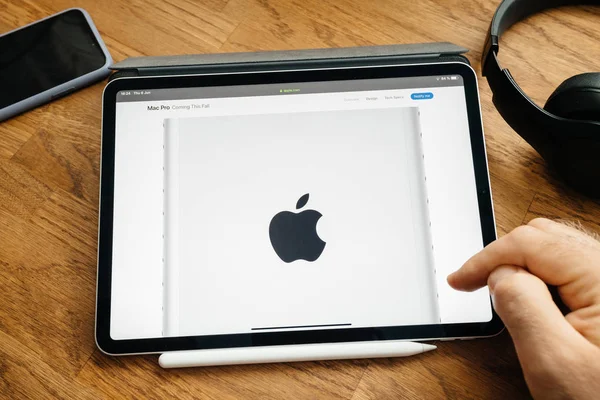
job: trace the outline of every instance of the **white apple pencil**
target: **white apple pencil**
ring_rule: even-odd
[[[159,358],[159,365],[164,368],[172,368],[195,367],[226,365],[291,362],[344,359],[352,359],[402,357],[416,355],[436,349],[434,345],[402,341],[382,341],[380,342],[360,342],[296,345],[247,347],[241,348],[180,351],[163,353]]]

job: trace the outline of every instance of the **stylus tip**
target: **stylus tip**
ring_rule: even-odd
[[[431,351],[437,349],[437,346],[428,344],[422,344],[423,348],[423,352],[426,352]]]

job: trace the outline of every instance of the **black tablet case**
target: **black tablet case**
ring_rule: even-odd
[[[109,80],[124,77],[222,73],[272,71],[370,66],[428,63],[455,62],[470,64],[467,58],[463,55],[468,49],[447,42],[409,44],[340,48],[295,50],[256,52],[228,53],[189,55],[133,57],[115,64],[110,68],[114,71]]]

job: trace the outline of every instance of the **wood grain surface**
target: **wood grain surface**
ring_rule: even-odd
[[[0,124],[0,398],[199,398],[203,399],[324,398],[362,399],[387,398],[476,398],[513,399],[529,397],[509,335],[505,333],[493,339],[439,343],[439,350],[412,358],[241,366],[165,371],[158,368],[156,356],[109,358],[96,348],[93,337],[100,146],[101,96],[103,82]],[[437,41],[451,41],[470,49],[469,57],[478,72],[479,58],[488,24],[499,0],[336,0],[105,0],[0,0],[0,34],[70,7],[82,7],[90,13],[116,62],[131,56],[333,47]],[[508,127],[493,107],[489,88],[484,78],[479,81],[498,231],[501,235],[537,216],[580,220],[588,227],[599,230],[600,204],[566,188],[547,169],[540,157]],[[531,97],[541,105],[559,83],[573,74],[600,69],[600,8],[583,7],[555,10],[535,16],[515,26],[503,38],[501,60]]]

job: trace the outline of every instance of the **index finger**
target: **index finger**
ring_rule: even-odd
[[[468,291],[475,290],[486,285],[487,280],[491,272],[499,266],[504,265],[513,265],[526,269],[547,283],[557,286],[562,286],[574,281],[580,273],[577,267],[577,251],[570,248],[560,241],[560,237],[541,230],[532,226],[525,225],[515,229],[508,234],[490,244],[470,259],[457,271],[448,277],[448,283],[456,289]],[[566,269],[565,265],[574,265]]]

